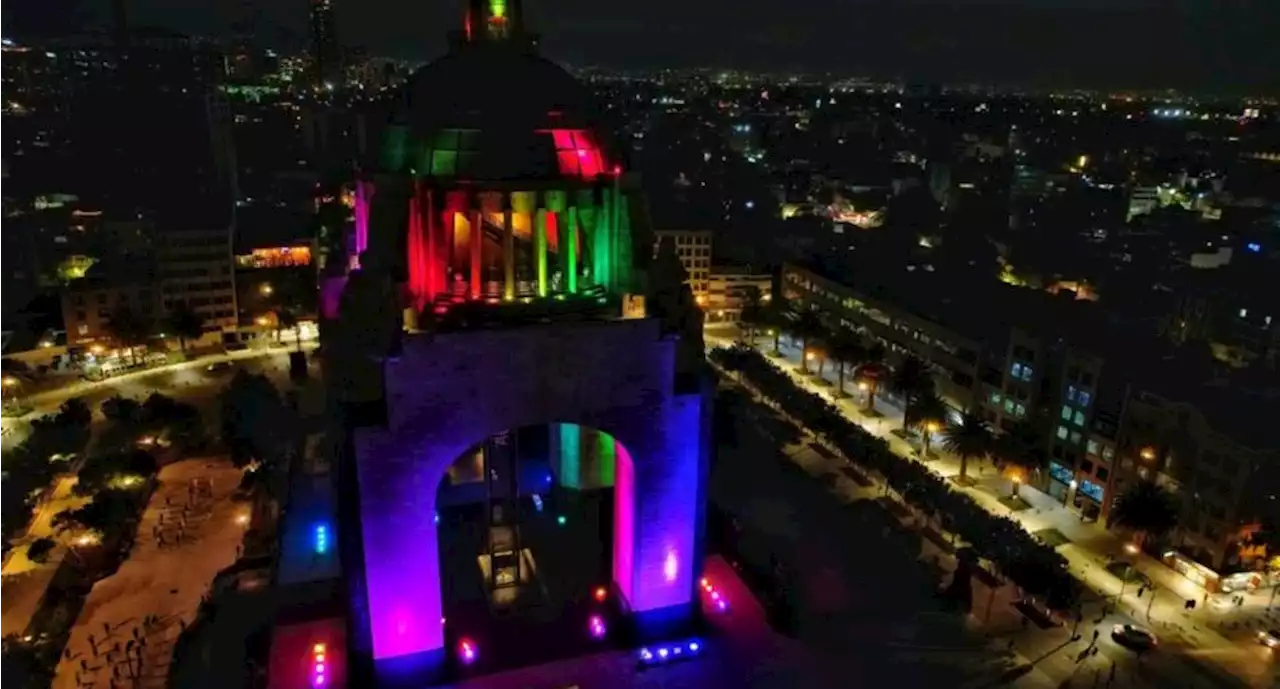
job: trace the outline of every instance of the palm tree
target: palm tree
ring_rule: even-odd
[[[1152,481],[1142,481],[1130,487],[1122,493],[1116,503],[1111,516],[1113,523],[1135,531],[1135,541],[1141,545],[1149,536],[1160,538],[1172,531],[1179,523],[1179,511],[1176,499],[1173,495]]]
[[[864,362],[867,348],[863,346],[860,339],[844,329],[837,329],[833,332],[828,345],[828,354],[836,362],[838,376],[836,397],[847,397],[845,390],[845,379],[846,367],[853,367]]]
[[[960,460],[958,481],[962,483],[967,480],[967,467],[970,459],[983,459],[993,450],[995,439],[991,429],[979,411],[972,409],[963,413],[958,421],[947,423],[947,435],[942,444],[945,450],[957,456]]]
[[[755,286],[748,286],[742,294],[742,306],[739,316],[738,323],[740,331],[745,334],[745,341],[749,344],[754,344],[757,331],[759,327],[765,324],[766,314],[761,299],[761,294],[759,288]]]
[[[31,373],[31,367],[16,359],[9,359],[9,357],[0,357],[0,377],[9,377],[10,374],[15,378],[28,378]]]
[[[947,407],[935,393],[930,391],[918,395],[909,402],[904,413],[904,428],[917,427],[921,429],[924,455],[928,456],[931,436],[946,424]]]
[[[145,344],[152,333],[153,325],[151,321],[142,317],[126,305],[121,305],[111,312],[106,328],[116,342],[129,350],[131,360],[136,366],[136,347]]]
[[[924,395],[933,393],[933,380],[924,361],[913,355],[905,356],[894,371],[889,381],[890,388],[903,398],[905,409],[909,410],[914,399]],[[906,416],[904,412],[904,431],[909,427]]]
[[[187,302],[181,301],[171,308],[165,320],[165,328],[179,339],[180,348],[185,358],[187,351],[187,340],[192,339],[197,339],[204,335],[204,319],[193,310]]]
[[[864,385],[867,394],[865,411],[870,412],[874,411],[874,405],[875,397],[883,380],[887,379],[887,367],[883,364],[886,353],[885,347],[879,341],[874,341],[862,352],[862,359],[854,374],[861,389]]]
[[[792,336],[801,340],[801,354],[800,369],[802,373],[808,374],[807,361],[810,345],[817,341],[825,331],[825,326],[818,312],[814,308],[804,307],[792,312],[789,329]]]
[[[1010,475],[1013,484],[1012,495],[1019,495],[1019,484],[1025,480],[1029,480],[1043,469],[1046,461],[1046,454],[1044,446],[1044,434],[1038,429],[1042,426],[1037,418],[1018,420],[1013,427],[1006,432],[999,434],[994,440],[994,445],[991,453],[997,470]]]
[[[769,327],[769,331],[773,338],[773,346],[770,355],[774,357],[781,357],[780,342],[781,335],[784,328],[790,327],[790,321],[784,308],[781,307],[775,302],[765,307],[763,314],[763,322]]]

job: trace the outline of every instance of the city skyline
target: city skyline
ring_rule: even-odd
[[[1280,8],[1260,5],[1210,11],[1186,2],[1163,4],[1137,0],[1109,4],[1086,0],[939,3],[809,0],[783,15],[769,7],[715,0],[691,9],[676,3],[646,3],[643,7],[601,6],[579,0],[569,0],[549,7],[534,3],[529,10],[529,26],[542,35],[548,56],[574,63],[640,68],[709,66],[726,68],[818,71],[921,82],[981,82],[1044,88],[1171,89],[1261,95],[1280,89],[1279,48],[1265,38],[1280,30]],[[405,3],[400,0],[372,0],[358,9],[335,2],[339,36],[345,44],[363,46],[372,54],[427,60],[444,51],[443,29],[458,25],[460,2]],[[226,35],[250,13],[259,39],[289,49],[302,49],[307,43],[308,6],[306,2],[205,0],[176,9],[151,0],[137,0],[128,6],[132,22],[210,36]],[[62,32],[106,25],[111,15],[109,3],[62,0],[36,8],[5,8],[5,29],[17,32]]]

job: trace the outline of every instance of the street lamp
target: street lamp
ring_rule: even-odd
[[[264,296],[271,296],[273,293],[273,286],[269,283],[263,283],[259,289],[260,293]]]
[[[1156,453],[1154,449],[1150,446],[1145,446],[1140,451],[1140,456],[1143,460],[1148,461],[1153,461],[1156,457]]]
[[[928,456],[930,452],[930,442],[932,436],[941,430],[940,424],[934,420],[927,420],[924,425],[924,444],[923,442],[924,455]]]

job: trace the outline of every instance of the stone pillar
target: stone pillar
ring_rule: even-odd
[[[547,213],[545,209],[540,208],[535,211],[534,220],[534,247],[537,293],[538,297],[546,297],[548,293],[548,259],[547,254],[548,250],[547,233]]]
[[[508,203],[503,210],[503,249],[504,281],[503,298],[508,301],[514,300],[516,295],[515,272],[515,247],[512,223],[512,209]]]
[[[483,226],[483,216],[481,210],[473,210],[471,214],[470,241],[470,297],[476,300],[481,299],[483,295],[482,266]]]
[[[573,294],[577,293],[578,265],[577,247],[578,229],[578,215],[576,206],[569,206],[566,225],[562,239],[563,244],[562,251],[566,257],[565,266],[565,278],[566,292]]]

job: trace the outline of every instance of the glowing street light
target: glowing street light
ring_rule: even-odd
[[[1144,460],[1149,461],[1153,461],[1156,457],[1156,453],[1153,447],[1149,446],[1145,446],[1140,451],[1140,457]]]
[[[274,290],[270,282],[261,284],[259,289],[260,293],[264,296],[271,296]]]

